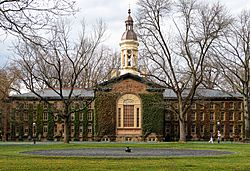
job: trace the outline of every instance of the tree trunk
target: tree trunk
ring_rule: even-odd
[[[180,137],[179,142],[184,143],[182,142],[186,142],[186,134],[185,127],[185,123],[184,119],[179,119],[179,123],[180,133]]]
[[[69,143],[69,117],[68,116],[64,118],[64,142],[65,144]]]
[[[244,96],[243,98],[244,110],[244,114],[245,128],[245,139],[250,139],[250,129],[249,131],[250,126],[249,113],[249,109],[248,98]]]

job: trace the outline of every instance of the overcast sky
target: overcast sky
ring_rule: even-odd
[[[124,22],[127,16],[127,11],[129,7],[129,3],[132,11],[132,16],[135,11],[136,7],[136,0],[76,0],[77,4],[81,11],[75,16],[76,21],[74,22],[77,23],[84,18],[87,24],[87,27],[91,26],[97,19],[102,18],[107,25],[107,33],[108,37],[106,43],[115,49],[119,51],[119,43],[121,36],[125,29],[125,24]],[[250,0],[218,0],[223,4],[233,13],[239,13],[243,9],[250,9]],[[0,66],[2,66],[12,54],[11,53],[9,46],[13,40],[9,37],[3,41],[0,38]],[[202,0],[208,2],[217,1],[215,0]],[[73,29],[80,25],[79,24],[75,24]]]

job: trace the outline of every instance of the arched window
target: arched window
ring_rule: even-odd
[[[120,128],[141,128],[141,102],[139,97],[133,94],[125,94],[119,98],[117,106],[117,127]]]
[[[131,50],[127,50],[127,63],[128,61],[127,66],[132,66],[132,51]]]

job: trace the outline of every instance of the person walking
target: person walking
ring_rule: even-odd
[[[218,131],[218,145],[220,143],[221,139],[220,140],[221,136],[220,131]]]
[[[211,135],[209,142],[209,143],[213,143],[213,136]]]

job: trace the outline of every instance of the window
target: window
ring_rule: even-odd
[[[36,102],[33,102],[33,109],[37,109],[37,105]]]
[[[88,126],[88,134],[92,134],[92,125],[90,123]]]
[[[45,125],[43,127],[43,133],[47,133],[48,131],[48,127],[49,126]]]
[[[223,133],[224,133],[224,124],[222,124],[220,128],[220,132]]]
[[[174,114],[174,121],[178,121],[178,117],[177,114]],[[186,116],[187,116],[187,115],[186,114]]]
[[[16,126],[16,131],[15,129],[16,134],[19,134],[19,126]]]
[[[75,113],[71,113],[71,121],[74,121],[75,119]]]
[[[93,103],[88,102],[88,109],[93,109]]]
[[[225,109],[225,102],[221,102],[221,109]]]
[[[27,134],[28,134],[29,130],[28,127],[25,127],[24,129],[24,133]]]
[[[48,114],[49,113],[45,112],[43,114],[43,120],[46,121],[48,120]]]
[[[165,131],[168,135],[170,132],[170,125],[166,125]]]
[[[238,120],[242,120],[242,112],[239,112],[238,116]]]
[[[229,112],[229,119],[230,121],[234,120],[234,112]]]
[[[24,109],[28,109],[28,103],[26,101],[24,104]]]
[[[88,115],[88,121],[92,121],[92,112],[93,114],[92,110],[89,110]]]
[[[210,103],[210,109],[214,109],[214,104],[212,103]]]
[[[234,109],[234,103],[233,102],[229,102],[229,109]]]
[[[225,119],[225,113],[223,112],[221,112],[221,120],[224,121]]]
[[[196,128],[195,124],[192,124],[191,128],[191,132],[194,133],[196,132]]]
[[[24,114],[24,120],[27,121],[28,121],[28,113],[26,111]]]
[[[239,102],[239,109],[243,109],[243,103],[241,102]]]
[[[82,121],[83,121],[83,113],[80,113],[79,116],[79,120]]]
[[[79,133],[83,133],[83,126],[80,126],[79,129]]]
[[[229,132],[232,133],[233,133],[234,129],[234,127],[235,126],[231,125],[229,127]]]
[[[74,133],[75,129],[74,131],[74,125],[71,125],[71,133]]]
[[[214,119],[214,112],[210,112],[210,121],[213,121]]]
[[[127,66],[132,66],[132,62],[131,58],[132,58],[131,50],[127,50],[127,59],[128,57],[127,62],[128,60]]]
[[[58,121],[58,113],[55,113],[54,116],[54,121]]]
[[[196,120],[196,114],[197,113],[193,112],[191,114],[191,120],[194,121]]]
[[[124,127],[134,127],[134,105],[124,105]]]
[[[205,104],[203,103],[200,104],[200,109],[204,109]]]
[[[203,133],[204,133],[204,126],[202,125],[200,125],[200,132]]]
[[[200,120],[203,121],[204,121],[204,112],[201,112],[200,115]]]
[[[196,104],[194,103],[192,103],[191,108],[191,109],[195,110],[193,109],[196,109]]]
[[[242,133],[242,125],[238,125],[238,133]]]
[[[140,128],[141,126],[141,101],[139,97],[133,94],[125,94],[118,99],[117,104],[116,115],[116,119],[117,127],[120,128]],[[131,133],[134,131],[131,129],[127,130],[129,131],[133,131]]]

